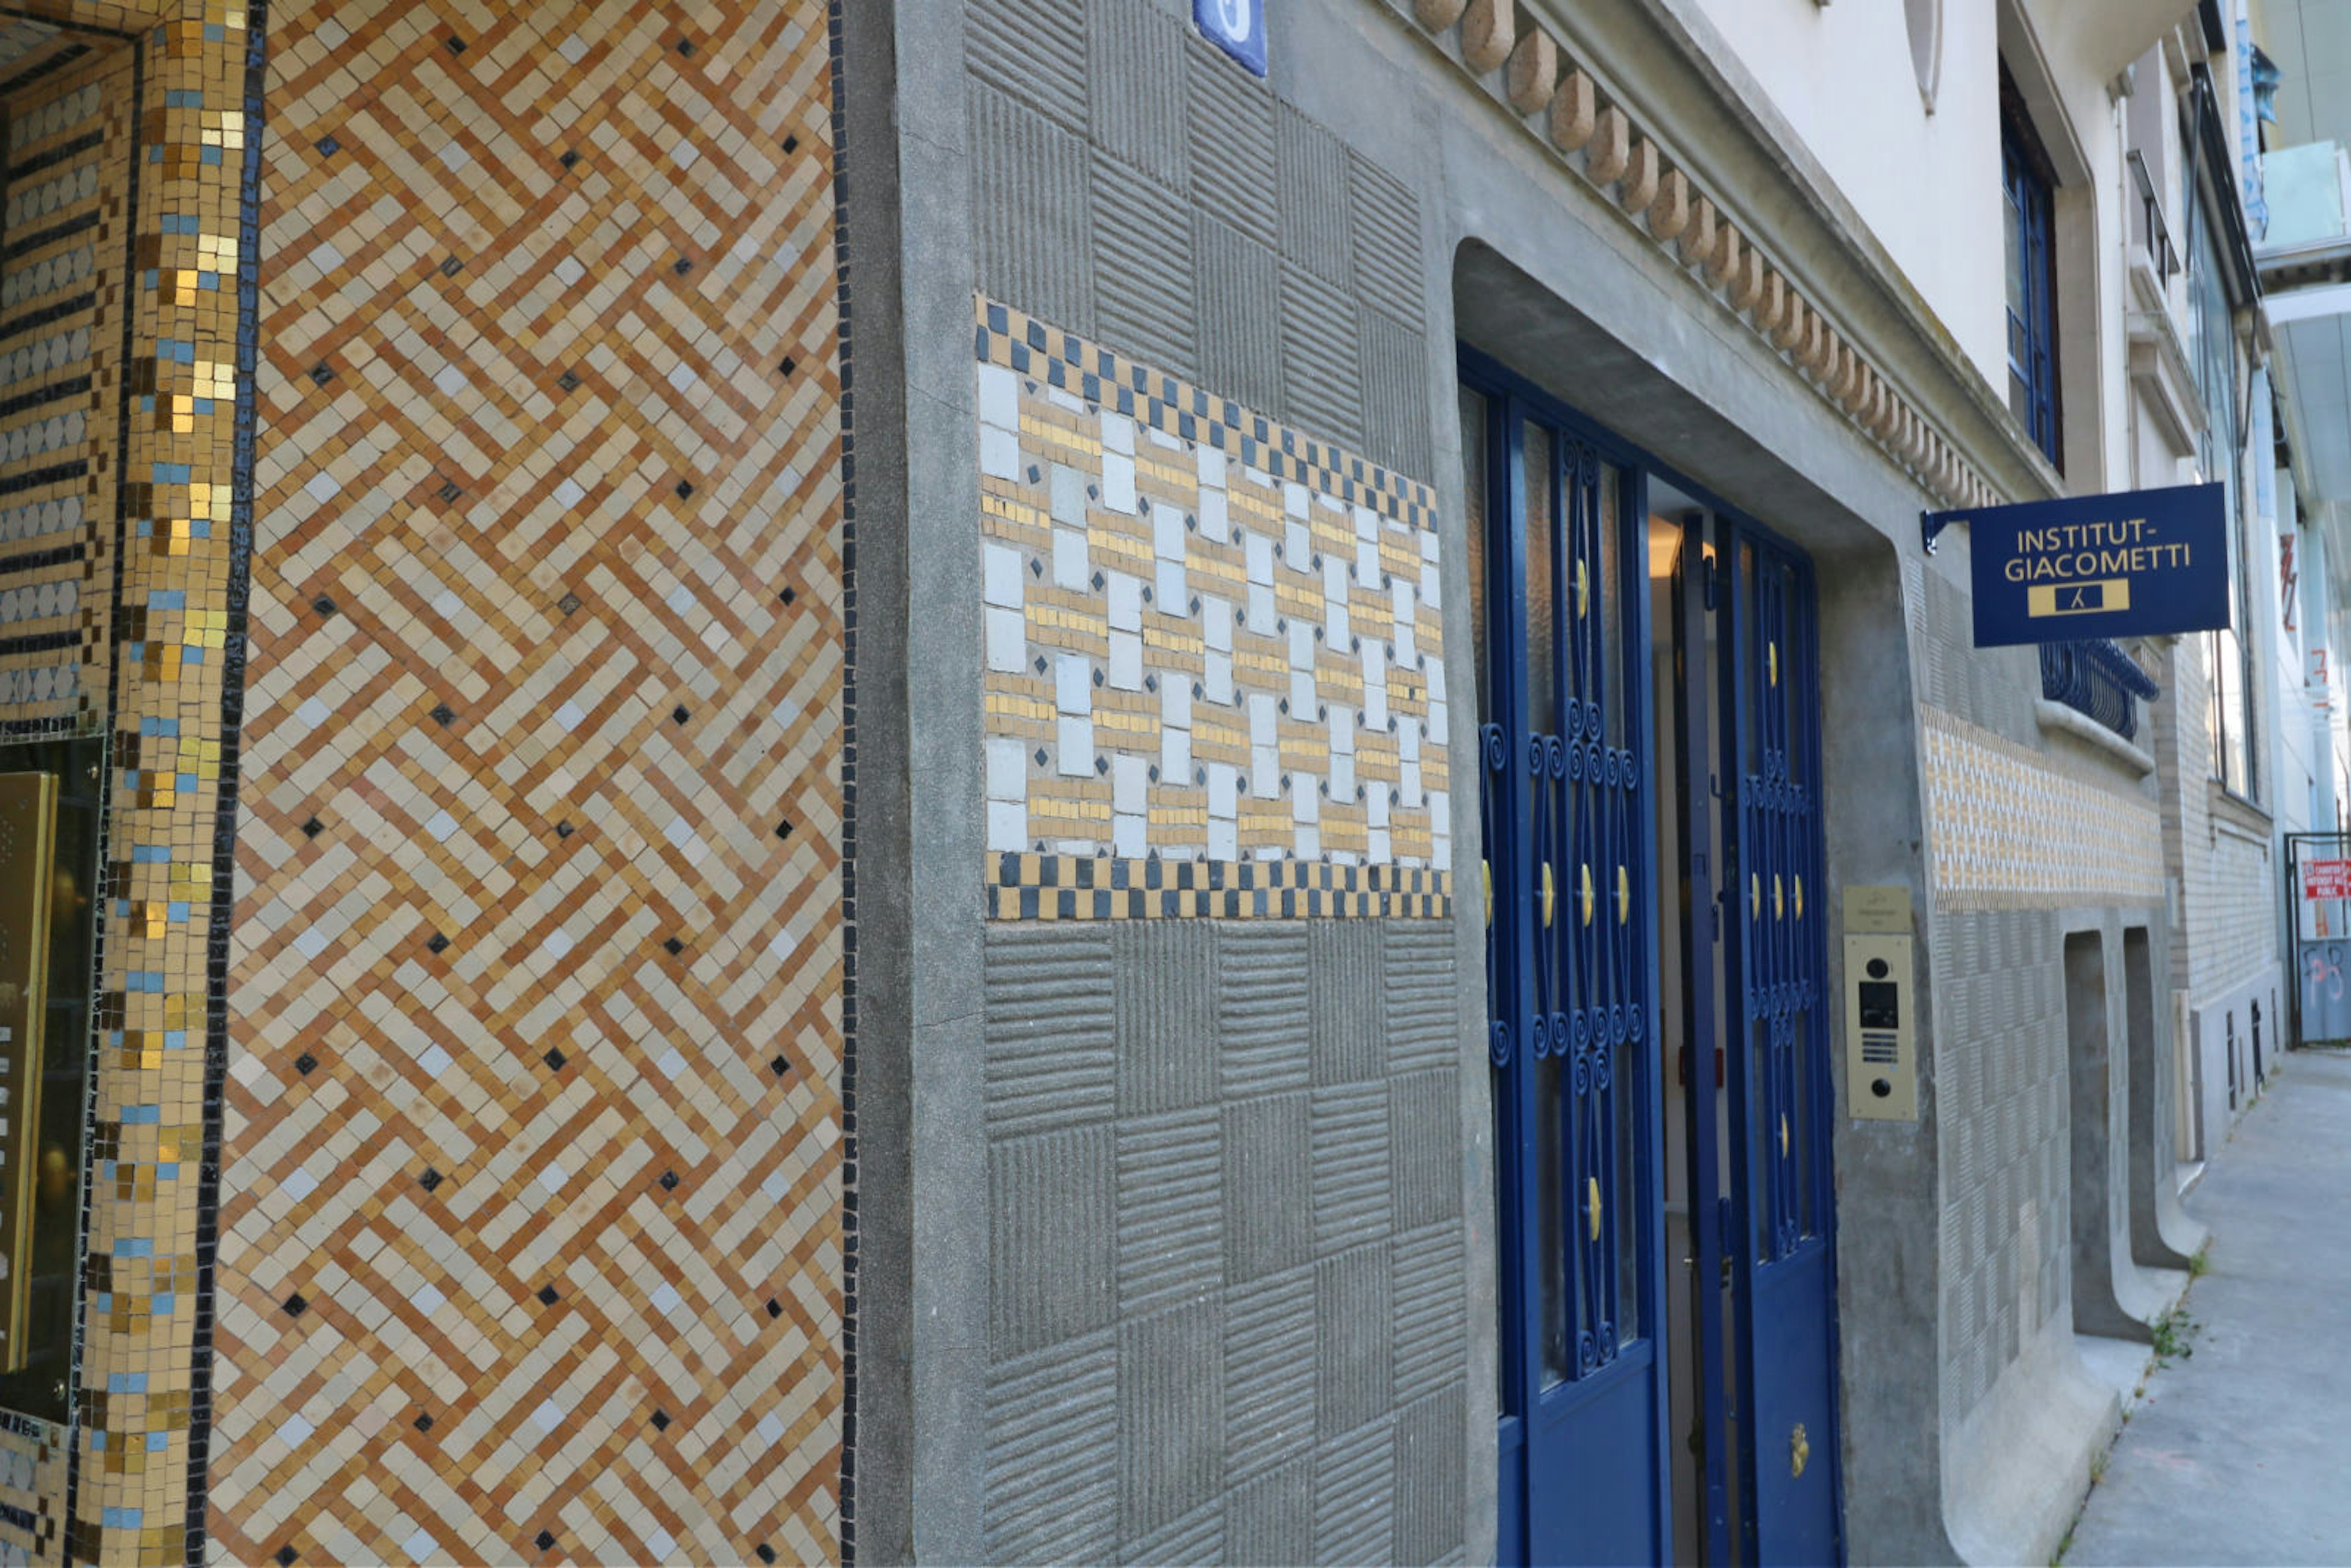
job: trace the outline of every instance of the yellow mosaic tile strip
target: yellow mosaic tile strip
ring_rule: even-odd
[[[988,912],[993,919],[1441,915],[1449,907],[1449,786],[1436,510],[1429,488],[983,297],[976,300],[985,644],[985,720]],[[1037,883],[1023,867],[1129,867],[1123,884]]]
[[[216,1561],[825,1562],[840,1554],[843,1413],[843,513],[828,15],[810,0],[453,7],[301,0],[271,7],[251,667],[221,1228],[211,1523]]]
[[[244,131],[251,37],[245,6],[186,0],[141,34],[135,258],[127,290],[132,313],[130,444],[121,455],[127,549],[118,577],[124,622],[114,645],[114,730],[92,1154],[108,1179],[94,1185],[86,1244],[93,1275],[84,1293],[71,1557],[98,1563],[170,1563],[186,1557],[203,1527],[189,1507],[206,1364],[199,1348],[206,1228],[203,1184],[215,962],[225,951],[225,906],[214,899],[215,836],[223,823],[225,768],[235,744],[225,729],[236,689],[228,630],[244,554],[232,506],[239,472],[236,374],[236,365],[242,321],[236,272],[249,196]],[[211,287],[181,288],[181,276],[209,276]]]
[[[2043,756],[1939,709],[1922,706],[1930,862],[1936,905],[1961,911],[2159,902],[2165,897],[2160,821],[2153,804],[2053,768]]]

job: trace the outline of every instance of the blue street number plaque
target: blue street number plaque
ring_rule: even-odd
[[[2214,483],[1933,514],[1925,518],[1928,538],[1951,522],[1968,525],[1971,549],[1975,644],[1985,647],[2163,634],[2227,628],[2231,623],[2225,486]]]
[[[1257,77],[1264,78],[1269,70],[1265,26],[1265,0],[1194,0],[1194,13],[1196,27],[1207,38]]]

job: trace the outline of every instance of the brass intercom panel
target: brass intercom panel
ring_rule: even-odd
[[[1857,1119],[1916,1122],[1917,1115],[1915,958],[1910,890],[1897,886],[1846,886],[1844,897],[1846,1086],[1850,1114]]]

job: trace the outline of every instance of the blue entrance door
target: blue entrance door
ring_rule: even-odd
[[[1722,909],[1725,1047],[1733,1169],[1725,1174],[1736,1338],[1735,1408],[1745,1561],[1766,1564],[1841,1562],[1830,1148],[1833,1106],[1823,944],[1827,905],[1823,872],[1816,611],[1809,562],[1755,529],[1723,517],[1717,520],[1719,678],[1724,856],[1719,896]]]
[[[1471,555],[1489,905],[1488,990],[1498,1173],[1496,1226],[1499,1260],[1501,1559],[1508,1563],[1635,1563],[1668,1555],[1663,1443],[1664,1366],[1654,1325],[1660,1294],[1656,1085],[1648,1026],[1655,1016],[1647,668],[1646,566],[1635,527],[1644,514],[1640,470],[1612,457],[1552,404],[1465,356],[1463,424],[1469,471]]]

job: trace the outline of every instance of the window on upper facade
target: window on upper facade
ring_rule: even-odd
[[[2008,394],[2011,410],[2052,463],[2063,467],[2056,340],[2056,310],[2053,234],[2053,170],[2005,65],[2001,71],[2004,207]]]
[[[2254,801],[2260,800],[2259,751],[2252,737],[2255,718],[2252,640],[2242,631],[2252,624],[2250,570],[2241,478],[2242,411],[2232,315],[2213,219],[2198,192],[2189,192],[2193,238],[2189,249],[2187,345],[2207,417],[2199,439],[2199,465],[2204,481],[2224,484],[2228,516],[2232,626],[2205,634],[2210,691],[2207,712],[2211,776],[2231,791]]]

